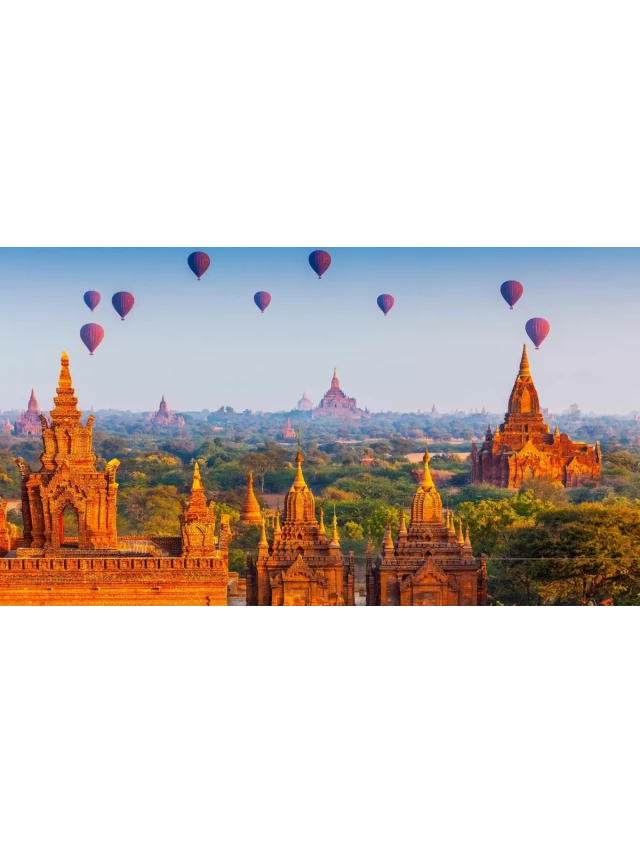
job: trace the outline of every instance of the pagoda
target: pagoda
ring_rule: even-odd
[[[450,511],[443,512],[442,501],[433,481],[429,466],[429,454],[425,449],[422,477],[412,502],[410,521],[408,530],[403,511],[397,538],[394,544],[389,526],[387,525],[380,554],[374,565],[371,555],[367,558],[366,581],[367,605],[380,606],[474,606],[486,604],[487,579],[485,556],[478,562],[473,556],[468,530],[464,534],[461,521],[456,519]]]
[[[503,488],[519,489],[525,480],[532,478],[547,478],[566,487],[574,487],[599,480],[601,470],[602,458],[599,441],[593,446],[573,441],[556,427],[553,434],[544,422],[537,391],[532,378],[525,344],[519,370],[510,398],[504,422],[493,431],[489,427],[480,449],[472,443],[472,483],[487,484]]]
[[[287,440],[296,439],[296,432],[292,427],[290,419],[288,419],[284,428],[283,427],[282,435],[283,439]]]
[[[315,499],[303,476],[302,467],[303,458],[298,441],[295,479],[286,497],[284,518],[281,525],[279,509],[276,514],[271,543],[267,538],[264,518],[262,522],[262,533],[256,560],[250,555],[247,561],[247,606],[275,606],[300,605],[305,606],[354,605],[354,558],[352,552],[346,562],[341,552],[335,511],[330,536],[325,529],[323,511],[320,509],[320,521],[316,519]]]
[[[314,407],[312,401],[308,397],[305,392],[302,397],[297,404],[297,409],[300,411],[311,411]]]
[[[93,414],[84,425],[72,384],[67,353],[63,351],[59,380],[50,422],[40,413],[43,447],[40,470],[33,472],[23,458],[15,459],[21,474],[23,534],[7,521],[7,504],[0,498],[0,605],[227,605],[229,577],[228,556],[230,532],[228,515],[222,514],[217,523],[212,503],[208,506],[197,463],[195,467],[190,495],[180,517],[181,536],[122,539],[117,536],[116,500],[118,459],[107,462],[103,470],[98,470],[92,448]],[[78,535],[68,535],[63,519],[72,521]]]
[[[347,397],[340,387],[339,381],[336,368],[334,368],[334,372],[330,388],[323,397],[318,406],[312,413],[312,418],[321,417],[327,417],[351,419],[355,419],[360,418],[367,413],[357,408],[356,399]]]
[[[157,413],[152,414],[149,419],[155,428],[178,427],[184,426],[185,422],[183,417],[176,414],[169,410],[168,405],[163,394]]]
[[[15,423],[15,435],[38,436],[42,435],[42,425],[38,403],[35,397],[34,390],[32,389],[30,398],[28,404],[27,410],[18,416]]]
[[[253,525],[258,525],[262,523],[262,512],[254,491],[253,484],[253,477],[250,471],[247,481],[247,495],[240,514],[240,522],[244,524]]]

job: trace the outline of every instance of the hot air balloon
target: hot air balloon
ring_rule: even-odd
[[[384,314],[386,316],[393,306],[395,301],[393,296],[389,294],[381,294],[377,299],[377,304],[380,309]]]
[[[528,335],[533,342],[537,351],[540,345],[544,341],[550,330],[550,325],[547,320],[540,318],[532,318],[527,321],[525,328]]]
[[[500,288],[501,294],[512,310],[514,306],[521,297],[524,290],[523,286],[520,282],[513,280],[508,280],[503,283]]]
[[[101,299],[100,293],[96,291],[90,290],[85,293],[83,297],[85,303],[90,309],[93,312],[98,305]]]
[[[320,280],[323,274],[327,271],[331,263],[331,257],[328,252],[321,250],[316,250],[311,253],[309,257],[309,262],[312,268],[317,275]]]
[[[268,292],[264,291],[259,291],[254,296],[254,301],[257,307],[261,310],[262,314],[269,305],[271,301],[271,296]]]
[[[99,325],[94,323],[90,323],[83,326],[80,331],[80,335],[81,339],[92,355],[103,339],[104,335],[104,329]]]
[[[135,300],[132,294],[127,292],[117,292],[112,298],[112,305],[123,321],[126,316],[134,306]]]
[[[201,277],[206,272],[210,265],[210,258],[205,252],[197,251],[190,254],[188,258],[188,264],[193,273],[197,276],[199,281]]]

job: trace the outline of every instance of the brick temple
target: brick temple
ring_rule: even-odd
[[[17,417],[15,424],[15,435],[40,436],[42,433],[42,426],[38,402],[32,389],[27,409]]]
[[[335,513],[330,537],[326,533],[322,509],[319,522],[316,516],[314,495],[304,480],[302,469],[303,457],[298,443],[295,479],[286,497],[284,519],[281,526],[279,510],[276,514],[271,543],[267,538],[264,519],[262,523],[262,533],[256,559],[249,555],[247,561],[247,606],[274,606],[301,605],[305,606],[354,605],[354,557],[351,552],[346,561],[341,552]]]
[[[369,414],[366,410],[364,411],[357,407],[356,399],[347,397],[340,387],[339,380],[337,374],[337,369],[334,368],[334,372],[330,387],[319,403],[312,413],[312,418],[321,417],[328,417],[350,419],[358,419]]]
[[[374,564],[371,555],[367,558],[366,581],[367,606],[486,606],[487,584],[486,559],[474,560],[468,529],[464,535],[461,521],[456,519],[450,511],[443,512],[442,501],[433,481],[429,466],[429,454],[425,449],[422,477],[412,502],[409,528],[407,529],[403,511],[397,538],[394,544],[389,526],[386,530],[380,554]]]
[[[181,427],[186,424],[183,417],[172,412],[169,408],[163,394],[158,411],[149,415],[149,419],[152,426],[157,429],[161,429],[169,427]]]
[[[518,374],[510,397],[504,423],[497,427],[494,433],[488,428],[485,439],[478,450],[475,441],[472,445],[472,482],[488,484],[502,488],[519,489],[527,478],[547,478],[566,487],[575,487],[600,479],[602,457],[599,441],[593,447],[583,443],[574,442],[564,433],[560,433],[557,425],[553,434],[544,422],[537,391],[532,378],[525,344]]]
[[[217,524],[213,504],[208,504],[196,462],[190,494],[180,517],[181,536],[144,539],[120,539],[117,534],[117,459],[110,460],[100,472],[92,448],[93,414],[84,425],[72,384],[67,353],[62,354],[59,381],[50,422],[40,413],[43,445],[40,470],[33,472],[23,459],[15,460],[21,473],[23,532],[18,540],[6,519],[6,505],[0,513],[0,604],[63,605],[227,605],[228,573],[229,518],[223,514]],[[65,533],[65,519],[73,521],[76,535]]]

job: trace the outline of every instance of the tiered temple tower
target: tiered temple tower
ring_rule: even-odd
[[[67,353],[63,351],[58,385],[50,427],[44,415],[40,414],[44,450],[40,457],[42,468],[34,474],[22,458],[16,460],[22,474],[22,508],[24,529],[23,544],[28,549],[59,550],[63,544],[63,514],[68,506],[77,515],[78,529],[77,548],[85,550],[113,550],[117,549],[116,508],[117,485],[114,478],[120,461],[111,459],[102,472],[97,471],[92,446],[93,415],[89,416],[85,427],[81,422],[82,412],[78,410],[70,373]]]
[[[334,372],[330,388],[319,403],[318,407],[313,410],[312,417],[328,417],[354,419],[360,418],[367,413],[357,408],[356,399],[347,397],[340,387],[339,380],[337,374],[337,369],[334,368]]]
[[[287,440],[296,439],[296,432],[292,427],[290,419],[288,419],[284,428],[283,427],[282,435],[283,439]]]
[[[527,478],[547,477],[556,482],[568,487],[580,486],[587,481],[597,481],[600,477],[602,458],[599,441],[592,447],[584,443],[572,442],[568,435],[560,433],[557,427],[552,435],[548,425],[544,423],[537,392],[532,378],[525,344],[523,351],[519,371],[510,397],[505,420],[493,433],[489,427],[484,441],[478,451],[475,442],[472,446],[472,482],[490,484],[498,487],[518,489]]]
[[[286,498],[284,520],[281,526],[279,512],[277,513],[271,543],[268,542],[264,522],[257,558],[247,557],[247,606],[311,605],[354,605],[354,558],[352,553],[346,562],[341,552],[335,513],[330,537],[326,533],[322,509],[319,523],[316,517],[314,496],[304,480],[302,469],[303,457],[298,443],[295,479]]]
[[[308,397],[305,391],[302,398],[298,401],[297,405],[297,409],[301,411],[311,411],[314,407],[312,401]]]
[[[0,604],[53,605],[227,605],[229,579],[228,550],[230,536],[229,517],[223,513],[218,523],[218,537],[213,505],[207,503],[198,465],[195,465],[191,493],[180,518],[181,536],[119,539],[116,532],[117,459],[106,464],[104,471],[97,471],[92,446],[93,414],[84,426],[72,385],[67,354],[62,354],[59,380],[50,425],[41,413],[43,450],[40,470],[33,473],[23,459],[16,459],[22,475],[23,536],[18,540],[16,527],[7,523],[6,502],[0,501]],[[63,514],[68,508],[77,518],[78,536],[67,540],[64,535]]]
[[[27,435],[38,436],[42,435],[42,425],[38,403],[35,397],[34,390],[32,389],[30,398],[28,404],[27,410],[17,417],[15,425],[15,435]]]
[[[185,422],[183,417],[176,414],[169,410],[168,405],[163,394],[158,411],[150,416],[150,420],[152,425],[157,428],[174,427],[179,427],[184,426]]]
[[[247,495],[240,514],[240,522],[244,524],[253,525],[258,525],[262,523],[262,512],[254,491],[253,484],[253,477],[250,471],[247,480]]]
[[[429,454],[426,450],[423,459],[423,476],[412,503],[410,524],[408,530],[403,512],[395,545],[388,526],[386,531],[381,552],[375,564],[368,557],[367,570],[367,605],[398,606],[430,605],[435,606],[486,605],[487,576],[484,556],[478,563],[473,556],[468,531],[464,535],[461,521],[454,519],[452,512],[447,511],[443,516],[442,501],[433,481],[429,467]]]

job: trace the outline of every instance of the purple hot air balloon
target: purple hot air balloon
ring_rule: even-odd
[[[521,297],[524,290],[523,286],[520,282],[513,280],[508,280],[503,283],[500,288],[501,294],[512,310],[514,306]]]
[[[384,314],[386,316],[393,306],[395,301],[393,296],[389,294],[381,294],[377,299],[377,303],[380,309]]]
[[[262,314],[269,305],[271,301],[271,296],[268,292],[264,291],[259,291],[254,296],[254,301],[257,307],[261,310]]]
[[[309,263],[318,276],[319,280],[327,270],[331,263],[331,257],[329,253],[323,250],[314,250],[309,257]]]
[[[528,335],[533,342],[537,351],[540,345],[547,336],[550,330],[550,325],[547,320],[540,318],[532,318],[527,321],[525,328]]]
[[[85,293],[83,297],[85,303],[90,309],[93,312],[98,305],[101,299],[100,293],[96,291],[90,290]]]
[[[197,251],[190,254],[187,261],[190,268],[200,281],[201,276],[206,272],[210,265],[210,259],[208,255],[201,251]]]
[[[117,292],[112,298],[112,305],[123,321],[126,316],[134,306],[135,300],[132,294],[127,292]]]
[[[81,339],[92,356],[104,337],[104,329],[99,325],[94,323],[90,323],[83,326],[80,331],[80,335]]]

